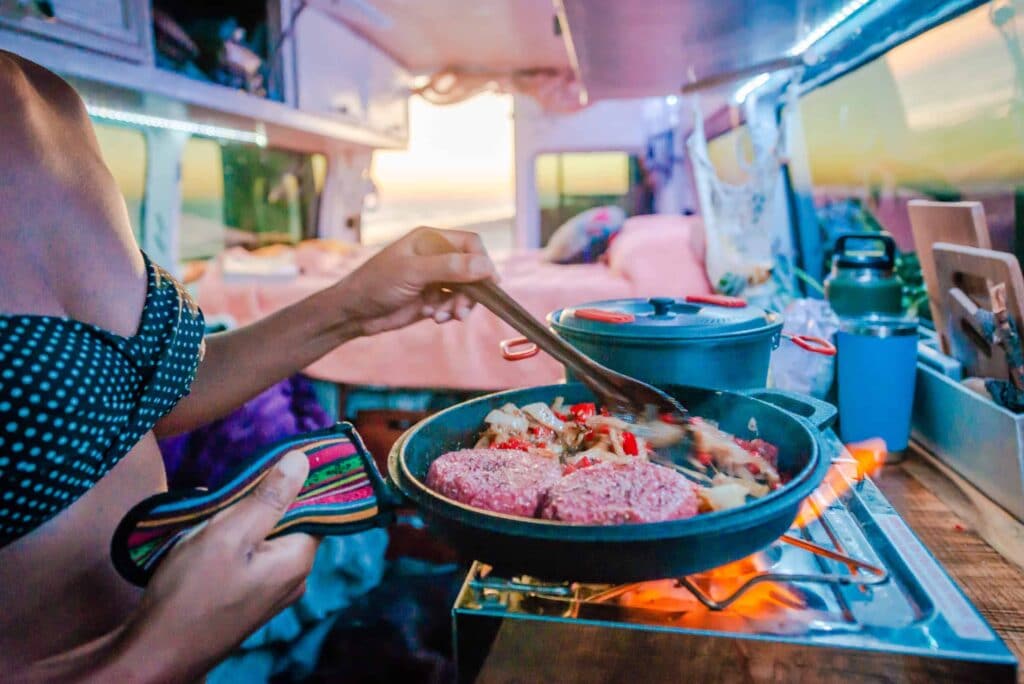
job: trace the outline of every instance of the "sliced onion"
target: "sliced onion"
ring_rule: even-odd
[[[771,491],[768,486],[756,481],[745,471],[738,476],[733,476],[722,473],[716,474],[712,481],[714,487],[733,484],[740,486],[750,495],[758,499]],[[743,476],[745,473],[749,478]]]
[[[632,426],[630,430],[637,436],[649,443],[653,448],[665,448],[682,442],[686,433],[682,426],[657,421],[642,423]]]
[[[551,408],[546,404],[542,402],[536,402],[522,407],[521,411],[543,425],[559,432],[565,427],[564,422],[557,418]]]
[[[506,428],[515,432],[522,432],[527,430],[529,426],[528,421],[525,416],[512,414],[503,410],[496,409],[488,413],[484,420],[491,426]]]
[[[597,414],[587,419],[586,424],[591,429],[604,426],[610,428],[620,430],[629,430],[633,425],[619,418],[612,416],[605,416]]]
[[[712,510],[718,511],[727,510],[745,505],[748,491],[745,487],[737,483],[726,483],[707,488],[702,488],[699,493],[701,497]]]

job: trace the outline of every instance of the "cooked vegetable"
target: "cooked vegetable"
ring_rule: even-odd
[[[743,506],[746,502],[748,491],[741,485],[734,483],[729,483],[716,486],[699,488],[698,494],[709,510],[726,510]]]
[[[506,428],[511,431],[522,431],[527,429],[529,425],[526,417],[513,406],[510,408],[515,409],[514,413],[508,409],[509,405],[500,409],[492,410],[485,418],[485,422],[493,426],[498,426]]]
[[[749,497],[760,498],[779,486],[777,447],[760,438],[748,440],[739,439],[721,430],[712,422],[693,417],[686,427],[679,425],[674,416],[663,416],[651,422],[631,423],[611,415],[603,408],[587,402],[567,406],[560,396],[551,406],[538,402],[521,407],[507,404],[490,412],[485,419],[486,427],[475,447],[525,452],[559,460],[565,475],[599,463],[628,463],[647,460],[653,449],[677,444],[689,432],[693,439],[694,450],[689,461],[692,468],[675,466],[677,470],[698,483],[703,510],[725,510],[743,505]],[[752,433],[756,434],[756,425],[749,425]]]
[[[522,407],[522,412],[537,422],[550,428],[556,431],[560,431],[564,426],[564,422],[555,416],[553,410],[547,405],[540,402],[536,402]]]

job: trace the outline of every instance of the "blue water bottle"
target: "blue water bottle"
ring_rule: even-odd
[[[918,337],[916,320],[879,314],[843,320],[837,338],[838,390],[841,438],[848,444],[879,438],[884,440],[892,462],[908,447],[915,382]]]

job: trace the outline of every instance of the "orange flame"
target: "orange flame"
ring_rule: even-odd
[[[806,606],[804,599],[796,589],[785,584],[776,582],[764,582],[750,586],[742,595],[725,610],[717,611],[704,606],[686,589],[673,580],[660,580],[631,585],[615,596],[614,602],[617,606],[631,610],[625,618],[644,622],[685,628],[725,630],[758,633],[766,630],[776,634],[800,633],[808,619],[815,613]],[[717,600],[732,594],[751,577],[763,569],[764,565],[760,553],[688,578],[702,592]]]
[[[819,517],[822,511],[845,494],[854,482],[858,482],[866,476],[874,476],[880,471],[886,460],[887,450],[884,440],[877,438],[846,445],[846,450],[851,458],[837,461],[829,470],[822,485],[813,496],[815,505],[805,502],[800,511],[795,524],[799,527],[805,527]]]

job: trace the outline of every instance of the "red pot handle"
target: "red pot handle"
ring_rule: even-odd
[[[618,324],[631,323],[635,321],[635,316],[625,312],[613,311],[591,308],[582,308],[574,310],[575,317],[582,319],[608,323]]]
[[[747,306],[747,301],[739,297],[715,294],[701,294],[697,295],[690,295],[686,296],[685,301],[691,303],[705,304],[730,308],[742,308]]]
[[[825,339],[817,336],[795,335],[788,333],[783,333],[783,336],[790,340],[799,347],[807,351],[827,356],[835,356],[837,352],[836,348],[832,343]]]
[[[539,347],[524,337],[518,337],[501,341],[499,346],[504,359],[508,361],[518,361],[534,357],[539,353]],[[516,352],[515,347],[524,347]]]

